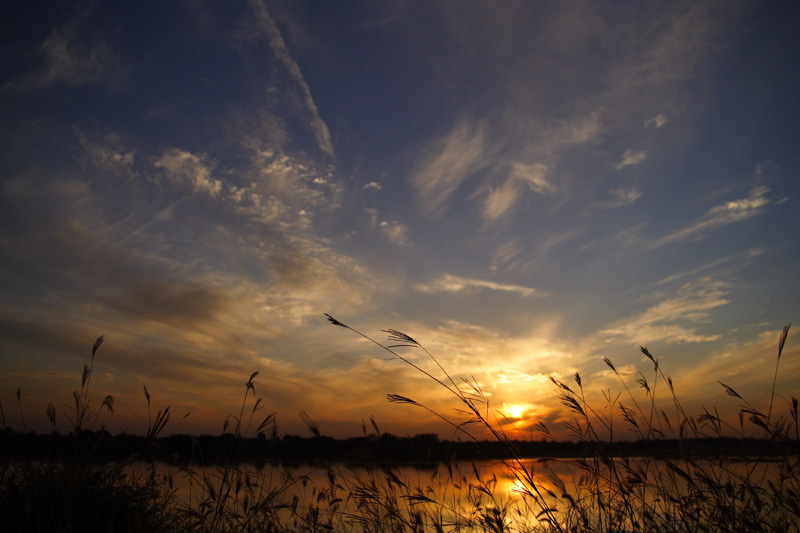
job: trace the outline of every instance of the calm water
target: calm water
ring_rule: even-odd
[[[292,505],[298,513],[319,512],[323,517],[327,511],[340,517],[388,513],[387,505],[394,505],[398,513],[408,516],[415,512],[438,517],[445,524],[465,523],[496,508],[518,526],[536,524],[541,508],[529,497],[523,497],[526,485],[516,478],[507,466],[499,462],[457,462],[448,466],[440,463],[399,465],[389,471],[379,467],[351,466],[336,464],[325,467],[302,464],[267,464],[261,467],[245,464],[232,472],[216,467],[182,469],[163,464],[158,465],[158,475],[170,480],[178,498],[182,503],[195,507],[212,493],[217,494],[229,487],[233,506],[242,506],[246,497],[248,502],[269,500],[276,505]],[[599,465],[601,476],[593,477],[586,465],[576,460],[531,460],[523,461],[524,468],[534,480],[547,505],[554,508],[565,508],[564,491],[586,508],[593,509],[598,492],[611,500],[620,494],[615,485],[606,482],[611,477],[607,465]],[[626,462],[616,460],[616,471],[622,480],[634,474],[645,475],[647,483],[629,485],[637,502],[673,513],[675,503],[669,503],[669,497],[687,488],[687,480],[663,461],[650,458],[637,458]],[[780,468],[770,462],[712,461],[701,460],[694,464],[679,461],[673,462],[681,472],[694,471],[693,479],[700,472],[721,485],[732,483],[734,487],[746,478],[761,487],[778,480]],[[289,521],[293,512],[286,509],[279,515]],[[143,472],[147,465],[136,465],[134,469]]]
[[[164,464],[157,464],[157,476],[168,479],[179,501],[194,508],[205,499],[230,487],[241,486],[235,505],[242,506],[246,494],[251,502],[268,498],[279,504],[294,505],[301,515],[315,509],[332,512],[341,518],[350,515],[374,516],[390,512],[386,505],[395,505],[397,512],[407,517],[416,512],[439,517],[444,524],[462,524],[476,518],[476,513],[490,509],[513,509],[519,507],[522,515],[532,515],[526,508],[527,502],[518,494],[519,482],[508,475],[508,469],[500,463],[457,462],[449,466],[439,463],[399,465],[388,471],[379,467],[354,466],[335,464],[325,467],[302,464],[267,464],[260,467],[250,464],[240,464],[237,471],[229,472],[218,466],[205,467],[195,466],[181,468]],[[147,472],[148,464],[132,465],[133,474],[142,475]],[[285,520],[292,520],[291,512],[287,510],[278,513]],[[569,467],[562,462],[552,463],[559,471]],[[551,485],[545,478],[540,483]],[[537,464],[526,460],[527,465]]]

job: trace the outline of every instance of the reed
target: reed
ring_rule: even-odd
[[[154,468],[140,475],[134,475],[124,464],[114,463],[97,464],[92,458],[100,441],[89,437],[103,411],[113,414],[113,396],[107,395],[96,409],[91,402],[91,379],[95,357],[105,337],[100,336],[94,342],[89,363],[83,365],[80,388],[74,391],[65,416],[71,425],[73,446],[67,449],[58,449],[55,437],[46,459],[24,457],[12,457],[0,466],[0,499],[3,503],[3,527],[5,531],[141,531],[168,532],[183,529],[182,518],[175,508],[174,494],[156,477]],[[45,411],[52,430],[56,430],[56,411],[51,401]]]
[[[800,531],[800,453],[743,458],[745,471],[723,458],[683,456],[668,459],[612,457],[603,445],[614,440],[614,414],[620,415],[632,435],[643,440],[689,439],[723,435],[723,428],[745,437],[745,414],[753,425],[763,430],[763,441],[794,441],[796,451],[800,452],[797,399],[791,397],[788,417],[775,417],[773,411],[778,369],[790,326],[785,327],[780,335],[770,404],[765,414],[727,385],[720,383],[727,394],[741,400],[738,426],[722,420],[716,410],[690,416],[678,398],[671,377],[665,374],[659,360],[644,346],[640,350],[652,364],[650,380],[642,371],[638,375],[639,396],[632,390],[608,358],[603,359],[619,380],[623,390],[616,394],[607,391],[604,408],[596,408],[587,401],[582,378],[575,372],[573,385],[549,376],[562,405],[574,416],[565,426],[572,436],[587,445],[584,457],[578,460],[571,487],[543,465],[544,475],[550,482],[549,488],[540,481],[542,474],[525,465],[514,444],[503,429],[503,414],[489,406],[488,400],[474,379],[454,380],[431,353],[409,335],[389,328],[387,343],[381,343],[326,314],[330,324],[353,331],[430,379],[434,385],[445,389],[468,416],[465,420],[454,421],[408,397],[390,394],[387,400],[424,409],[441,418],[467,439],[478,439],[471,429],[475,424],[504,446],[510,459],[502,461],[510,476],[518,482],[517,491],[532,513],[537,531]],[[395,350],[399,348],[421,349],[438,371],[429,372]],[[505,518],[483,520],[483,531],[523,530],[523,524],[507,525]],[[656,393],[666,387],[670,409],[661,408],[661,399]],[[541,422],[537,428],[547,436],[552,432]]]

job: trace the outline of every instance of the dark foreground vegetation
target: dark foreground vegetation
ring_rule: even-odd
[[[502,415],[490,408],[482,390],[472,380],[454,380],[430,353],[409,335],[388,329],[390,343],[382,344],[329,316],[329,322],[362,336],[430,378],[432,385],[446,390],[466,418],[457,420],[433,413],[452,425],[456,440],[446,441],[429,434],[402,438],[382,433],[374,420],[361,438],[338,440],[323,436],[311,419],[303,417],[313,437],[277,436],[274,414],[262,415],[261,399],[255,395],[255,372],[246,384],[240,412],[230,416],[224,436],[161,435],[170,420],[169,409],[148,414],[149,426],[145,436],[113,435],[93,429],[103,411],[113,412],[113,396],[106,397],[97,410],[89,400],[93,363],[103,338],[97,338],[66,416],[73,428],[69,434],[38,435],[6,429],[0,438],[0,508],[4,531],[372,531],[376,532],[469,531],[772,531],[800,531],[800,446],[797,399],[791,398],[782,409],[773,400],[765,407],[754,406],[724,383],[722,389],[740,403],[740,417],[731,423],[708,411],[688,415],[655,357],[644,347],[641,352],[653,363],[649,376],[640,372],[634,391],[620,375],[621,395],[600,409],[586,402],[579,373],[569,384],[551,377],[558,398],[575,416],[568,426],[573,442],[555,443],[545,425],[537,427],[545,440],[524,443],[506,435]],[[405,479],[397,462],[442,462],[424,482]],[[612,415],[620,415],[636,439],[631,442],[606,442]],[[477,466],[463,470],[464,461],[483,461],[489,458],[502,465],[502,475],[486,475]],[[423,368],[397,352],[398,346],[425,352],[434,370]],[[568,474],[553,469],[547,460],[527,461],[531,458],[571,457]],[[275,462],[309,462],[317,476],[278,467]],[[389,394],[389,401],[428,410],[411,398]],[[788,325],[779,337],[776,377],[788,332]],[[51,403],[46,414],[55,431],[56,410]],[[511,496],[499,487],[502,480],[514,488]],[[188,487],[178,490],[176,480],[182,479]],[[665,390],[665,403],[655,392]]]

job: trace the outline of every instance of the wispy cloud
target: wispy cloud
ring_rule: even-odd
[[[519,196],[519,187],[517,182],[513,179],[508,179],[499,186],[490,189],[483,207],[483,214],[484,218],[491,221],[499,218],[507,213],[513,206],[516,202]]]
[[[36,49],[40,59],[39,67],[20,77],[12,79],[3,86],[3,91],[12,92],[25,92],[44,88],[59,83],[74,86],[100,81],[110,72],[117,68],[111,49],[102,40],[89,43],[81,42],[78,30],[84,19],[89,16],[93,6],[90,3],[88,8],[79,10],[78,14],[72,21],[51,31],[46,38]]]
[[[745,397],[752,398],[763,398],[764,391],[770,389],[775,369],[775,358],[776,348],[780,334],[780,327],[772,324],[761,324],[753,326],[763,331],[755,336],[751,336],[749,341],[732,343],[722,347],[703,360],[697,361],[687,367],[679,382],[692,384],[689,388],[683,387],[682,399],[704,398],[707,387],[717,387],[721,397],[723,393],[718,381],[723,381]],[[800,370],[800,347],[788,343],[781,359],[781,374],[788,376],[796,375]],[[732,413],[731,420],[736,416]]]
[[[707,277],[683,285],[673,294],[639,314],[622,319],[599,331],[600,337],[621,339],[630,343],[642,345],[659,341],[670,342],[706,342],[718,339],[720,334],[705,335],[698,332],[698,325],[709,321],[711,311],[730,302],[726,299],[729,289],[725,283]]]
[[[518,162],[513,162],[508,178],[501,185],[494,187],[490,187],[484,203],[482,212],[485,219],[491,221],[497,220],[510,212],[524,191],[529,190],[537,194],[545,194],[555,192],[556,188],[546,177],[547,165],[540,163],[529,164]]]
[[[766,160],[759,164],[754,168],[754,175],[757,179],[761,179],[765,177],[769,171],[778,168],[778,165],[771,160]]]
[[[613,235],[613,239],[622,243],[628,246],[639,246],[646,239],[645,232],[648,226],[648,222],[638,223],[621,230]]]
[[[584,236],[587,232],[586,228],[577,227],[553,234],[534,246],[527,245],[524,241],[516,239],[502,243],[495,248],[492,257],[491,269],[495,271],[502,269],[513,272],[523,272],[528,273],[544,262],[551,252],[569,242]]]
[[[81,147],[84,151],[82,162],[115,175],[132,178],[138,173],[134,170],[135,157],[135,150],[124,145],[118,133],[110,133],[98,139],[91,139],[82,131],[75,129],[75,133],[78,137]]]
[[[601,209],[609,209],[621,207],[633,204],[644,195],[637,187],[631,187],[629,188],[622,188],[609,191],[613,198],[609,200],[594,203],[593,207]]]
[[[168,178],[176,184],[188,185],[195,192],[204,192],[213,197],[218,196],[222,188],[222,182],[212,177],[212,169],[205,156],[195,154],[176,148],[171,148],[155,161],[154,166],[163,170]]]
[[[364,211],[368,217],[370,230],[379,233],[388,242],[396,246],[406,246],[412,244],[409,237],[409,231],[408,226],[395,220],[381,220],[380,214],[378,210],[373,208],[365,208]]]
[[[564,150],[572,146],[585,143],[595,137],[603,130],[605,121],[603,113],[596,111],[587,114],[583,114],[559,121],[557,125],[546,132],[545,138],[551,140],[548,144],[548,150],[553,148]]]
[[[642,150],[632,150],[628,149],[630,150],[626,150],[620,162],[615,165],[615,170],[620,170],[627,166],[636,165],[642,163],[647,157],[647,152]]]
[[[418,284],[414,286],[416,290],[427,293],[438,293],[442,292],[470,294],[484,289],[488,290],[506,292],[516,293],[523,297],[527,297],[539,294],[536,289],[512,284],[505,284],[484,280],[465,278],[449,274],[445,275],[427,284]]]
[[[570,150],[595,138],[603,131],[605,120],[601,112],[589,112],[562,119],[555,120],[543,127],[532,128],[523,119],[520,124],[509,119],[498,126],[505,133],[502,138],[492,135],[493,129],[488,126],[490,119],[473,122],[461,119],[449,133],[429,143],[412,172],[411,182],[424,211],[435,219],[442,216],[454,194],[471,177],[480,175],[480,181],[468,197],[481,203],[480,212],[485,220],[493,222],[511,213],[518,200],[528,193],[542,195],[556,193],[560,188],[550,175]],[[508,129],[513,131],[520,130],[519,136],[523,141],[509,140]],[[499,154],[504,154],[505,161],[493,159]]]
[[[312,131],[320,150],[332,158],[336,158],[327,125],[320,116],[309,87],[305,80],[299,65],[294,60],[278,28],[262,0],[251,0],[250,5],[258,20],[262,29],[269,38],[271,47],[276,58],[286,69],[300,92],[300,97],[304,105],[308,126]]]
[[[540,163],[527,164],[518,162],[512,164],[511,178],[527,185],[533,192],[541,194],[555,192],[556,188],[548,179],[546,174],[548,169],[547,165]]]
[[[524,254],[526,247],[519,239],[514,239],[498,244],[493,251],[492,256],[492,263],[490,268],[495,271],[501,268],[507,268],[514,269],[518,268],[521,263],[525,261]]]
[[[759,186],[752,189],[748,197],[723,203],[713,207],[701,218],[685,227],[670,234],[655,240],[650,246],[658,247],[691,238],[699,237],[704,232],[747,219],[760,214],[770,201],[766,196],[770,189],[765,186]]]
[[[445,211],[448,200],[464,181],[488,165],[487,150],[484,127],[479,124],[473,124],[463,119],[448,134],[433,141],[426,149],[411,177],[411,182],[417,193],[418,200],[426,213],[435,218],[441,217]]]
[[[408,232],[408,228],[404,225],[396,221],[382,221],[379,225],[382,232],[390,243],[400,246],[403,246],[409,244]]]
[[[598,137],[605,128],[605,120],[601,112],[592,112],[579,114],[563,119],[555,120],[544,127],[538,125],[531,131],[520,131],[520,137],[533,136],[523,144],[512,143],[506,138],[495,143],[497,152],[502,147],[514,153],[507,178],[498,185],[496,176],[502,172],[494,167],[489,171],[480,191],[484,196],[482,211],[485,220],[495,221],[511,213],[518,201],[529,193],[540,196],[547,196],[558,192],[563,187],[555,179],[558,167],[564,164],[565,155],[578,146],[590,142]],[[510,148],[503,145],[510,142]]]
[[[646,120],[644,124],[645,128],[650,127],[660,128],[666,124],[670,120],[663,114],[659,114],[647,120]]]
[[[754,248],[739,254],[729,255],[712,261],[690,270],[676,273],[658,281],[656,285],[664,285],[676,280],[688,277],[692,277],[703,272],[710,270],[735,260],[738,268],[749,262],[748,260],[761,255],[766,251],[762,248]]]
[[[558,233],[554,234],[542,242],[537,248],[538,252],[541,254],[545,254],[551,250],[561,246],[566,243],[585,235],[587,230],[579,227],[580,228],[574,228]]]
[[[243,322],[237,315],[248,316],[241,308],[259,303],[249,314],[291,325],[299,325],[323,308],[348,309],[365,306],[373,293],[371,274],[355,260],[334,250],[314,229],[314,216],[324,210],[336,209],[340,184],[325,166],[259,147],[260,142],[248,142],[234,166],[227,166],[206,154],[171,148],[152,159],[153,165],[139,168],[146,182],[160,182],[163,186],[214,199],[213,203],[204,202],[202,219],[191,217],[192,234],[202,233],[205,237],[187,249],[169,235],[189,230],[184,220],[173,212],[190,213],[196,209],[198,199],[186,194],[180,205],[150,213],[150,220],[132,231],[128,228],[121,240],[132,254],[140,242],[159,242],[162,250],[169,249],[176,263],[167,268],[167,272],[181,271],[182,284],[155,275],[147,287],[132,283],[121,284],[131,289],[117,293],[116,301],[108,301],[108,306],[129,314],[144,306],[144,295],[153,293],[173,301],[191,302],[223,283],[227,293],[238,293],[245,286],[249,295],[224,311],[228,322]],[[97,167],[126,168],[133,164],[133,155],[114,135],[100,142],[79,135],[86,159]],[[386,239],[396,245],[408,244],[407,227],[396,222],[388,222],[380,228]],[[206,268],[198,257],[224,257],[211,274],[205,273]],[[152,271],[153,265],[139,265],[142,272]],[[231,269],[239,272],[235,278],[227,279]],[[149,211],[144,208],[135,218],[140,219]],[[221,332],[235,328],[220,327]]]

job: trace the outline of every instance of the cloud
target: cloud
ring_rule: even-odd
[[[447,134],[429,143],[412,172],[411,181],[423,210],[435,219],[442,216],[454,194],[470,178],[484,171],[485,175],[471,198],[481,198],[481,215],[488,221],[494,221],[509,213],[525,191],[541,195],[557,192],[560,188],[547,176],[570,149],[596,138],[603,130],[607,120],[601,112],[591,112],[552,122],[546,126],[533,128],[524,120],[526,131],[518,133],[520,138],[531,137],[522,142],[510,140],[508,133],[501,138],[492,138],[489,119],[473,123],[463,119]],[[506,121],[500,127],[505,131],[518,129],[522,125]],[[505,179],[497,179],[507,173]]]
[[[556,403],[547,378],[541,374],[560,370],[569,374],[575,362],[572,357],[573,347],[566,343],[562,343],[558,334],[561,320],[551,315],[534,321],[535,326],[516,334],[480,325],[451,320],[447,320],[432,328],[423,324],[403,326],[403,330],[433,352],[437,360],[448,373],[456,379],[460,376],[469,377],[495,405],[508,404],[533,404],[544,410],[549,410],[544,406]],[[437,376],[441,373],[424,354],[408,353],[423,368]],[[406,385],[398,392],[409,391],[408,395],[413,397],[430,395],[427,387],[418,388],[414,385]],[[438,404],[449,411],[448,398],[438,394]]]
[[[382,221],[379,225],[381,231],[386,237],[389,242],[396,245],[401,246],[407,245],[409,243],[408,234],[408,228],[404,225],[395,221],[387,222],[389,221]]]
[[[540,254],[545,254],[551,250],[582,236],[588,232],[583,228],[574,228],[558,233],[554,234],[540,244],[537,249]]]
[[[33,276],[50,301],[30,297],[30,287],[20,286],[15,296],[33,310],[43,306],[66,323],[100,323],[105,331],[140,330],[131,342],[140,350],[145,339],[165,338],[164,346],[182,343],[202,345],[204,350],[226,352],[243,338],[275,336],[276,323],[294,327],[330,308],[345,311],[367,308],[377,285],[371,272],[355,260],[331,248],[302,221],[307,216],[283,205],[274,218],[266,221],[249,212],[231,210],[225,194],[218,194],[219,202],[202,202],[202,216],[197,216],[197,203],[187,196],[164,211],[151,196],[144,204],[130,185],[127,209],[120,211],[117,202],[106,205],[85,181],[55,182],[46,187],[24,178],[5,186],[1,200],[7,204],[12,198],[25,202],[25,220],[19,219],[7,245],[15,250],[14,259],[6,265],[7,274]],[[164,161],[164,173],[174,172],[184,186],[195,172],[198,161],[177,155]],[[389,235],[400,240],[403,231],[390,227]],[[0,305],[0,314],[9,309]]]
[[[642,242],[646,240],[645,233],[648,223],[643,223],[635,224],[619,231],[613,235],[613,239],[622,243],[628,246],[639,246]]]
[[[365,190],[370,190],[379,191],[382,189],[382,185],[378,183],[373,181],[366,184],[361,187]]]
[[[307,228],[296,229],[290,225],[278,224],[247,233],[246,242],[232,246],[232,252],[241,256],[253,255],[254,268],[265,268],[267,274],[261,279],[253,277],[252,281],[257,303],[254,310],[281,323],[300,325],[313,316],[318,316],[326,309],[345,313],[368,308],[379,284],[370,268],[358,260],[336,250]]]
[[[637,200],[642,197],[642,192],[635,188],[630,188],[628,189],[618,189],[611,191],[612,195],[616,197],[621,205],[628,205],[635,202]]]
[[[118,133],[110,133],[97,140],[90,140],[82,131],[75,129],[80,144],[84,151],[83,163],[108,172],[112,174],[131,178],[135,176],[136,172],[133,167],[135,162],[135,151],[123,145]]]
[[[327,124],[322,120],[309,88],[298,65],[292,58],[289,50],[277,26],[274,22],[263,2],[259,0],[251,0],[250,4],[259,22],[261,29],[269,36],[270,45],[276,58],[286,69],[299,90],[307,120],[307,124],[313,133],[320,150],[334,160],[335,156]]]
[[[631,150],[626,150],[621,161],[614,166],[615,170],[620,170],[627,166],[640,164],[642,162],[647,158],[647,152],[641,150],[637,151]]]
[[[770,160],[767,160],[755,166],[754,173],[756,178],[763,178],[769,171],[773,169],[778,168],[777,164]]]
[[[73,21],[61,27],[53,29],[42,43],[37,47],[36,52],[41,60],[40,66],[22,77],[12,79],[3,86],[3,91],[14,92],[25,92],[44,88],[59,83],[74,86],[100,81],[107,73],[115,67],[115,62],[111,51],[104,42],[83,43],[79,42],[78,29],[81,23],[90,14],[91,8],[81,12]]]
[[[621,188],[610,191],[610,193],[614,198],[606,201],[593,203],[592,207],[600,209],[611,209],[631,205],[644,195],[637,187],[632,187],[630,188]]]
[[[416,191],[418,200],[426,213],[434,218],[442,217],[448,200],[464,181],[488,165],[485,133],[483,125],[473,125],[463,119],[446,135],[431,142],[420,159],[411,177],[411,182]]]
[[[228,293],[192,264],[194,258],[173,241],[169,243],[171,255],[163,254],[167,247],[162,235],[157,234],[159,224],[154,225],[153,232],[130,239],[120,238],[139,217],[139,213],[119,213],[117,205],[107,208],[83,182],[53,183],[49,188],[28,185],[16,193],[25,199],[32,218],[28,221],[20,219],[14,239],[15,262],[8,262],[8,270],[36,278],[46,297],[32,297],[29,287],[20,287],[15,296],[26,303],[25,310],[20,310],[18,319],[25,320],[45,309],[50,313],[41,328],[74,328],[90,339],[98,336],[95,327],[118,332],[129,328],[142,338],[159,331],[169,335],[166,344],[192,338],[214,339],[222,345],[234,346],[234,327],[222,319],[232,308]],[[0,314],[9,312],[8,306],[0,306]],[[173,221],[164,223],[176,230],[177,223]],[[150,206],[142,204],[141,210],[146,212]],[[108,224],[121,218],[118,224]]]
[[[507,266],[513,269],[521,263],[524,259],[521,257],[526,248],[518,239],[514,239],[497,245],[493,252],[492,257],[491,270],[494,271]]]
[[[501,185],[489,188],[488,194],[484,202],[482,213],[486,220],[493,221],[507,214],[513,207],[522,193],[521,189],[525,186],[534,193],[541,194],[552,193],[558,189],[546,178],[547,165],[541,163],[527,164],[519,162],[513,162],[509,176]]]
[[[700,219],[681,229],[654,241],[651,246],[658,247],[698,236],[703,232],[748,219],[761,213],[763,208],[771,202],[766,196],[770,189],[764,185],[752,189],[748,197],[742,199],[730,201],[713,207]]]
[[[517,183],[514,179],[510,178],[498,187],[490,189],[483,208],[483,214],[484,218],[491,221],[499,218],[507,213],[513,206],[516,202],[519,196],[519,187]]]
[[[204,192],[213,197],[218,196],[222,188],[222,183],[211,176],[211,168],[206,162],[206,156],[199,156],[177,148],[171,148],[155,161],[154,166],[165,171],[166,175],[173,183],[190,186],[194,192]]]
[[[369,218],[369,224],[372,231],[379,231],[382,236],[390,243],[397,246],[405,246],[410,244],[407,226],[395,220],[389,221],[384,220],[379,222],[379,213],[376,209],[370,208],[363,209]]]
[[[528,164],[517,162],[512,165],[511,178],[528,185],[533,192],[540,194],[551,193],[557,190],[555,186],[547,179],[546,174],[548,169],[547,165],[540,163]]]
[[[763,254],[766,251],[762,248],[754,248],[741,253],[727,256],[726,256],[710,262],[688,271],[676,273],[665,278],[657,282],[657,285],[664,285],[681,278],[691,277],[703,272],[717,267],[735,260],[738,269],[749,262],[748,260]]]
[[[577,116],[569,119],[561,120],[556,126],[545,133],[545,138],[550,139],[548,143],[548,151],[554,148],[564,150],[572,146],[585,143],[595,137],[603,130],[606,120],[601,112],[597,111]]]
[[[508,271],[523,272],[530,272],[543,262],[551,251],[567,243],[583,236],[587,233],[585,228],[573,228],[558,233],[554,233],[532,248],[516,239],[498,245],[493,252],[491,269],[495,271],[502,268]]]
[[[660,114],[647,120],[646,120],[644,124],[645,128],[650,127],[660,128],[666,124],[669,120],[664,114]]]
[[[162,181],[218,199],[214,204],[202,203],[203,217],[197,216],[197,202],[188,196],[175,207],[181,211],[179,215],[168,214],[169,224],[158,215],[145,225],[148,234],[137,234],[136,241],[158,242],[171,256],[187,254],[190,259],[183,266],[189,279],[204,272],[208,261],[214,262],[213,284],[231,276],[227,290],[235,293],[241,285],[247,285],[254,294],[242,300],[261,302],[252,313],[272,318],[276,322],[297,325],[326,308],[348,309],[366,305],[373,292],[371,274],[355,260],[334,250],[315,230],[315,218],[337,208],[342,187],[328,166],[315,164],[303,158],[279,153],[261,146],[257,139],[248,137],[236,165],[227,167],[205,154],[196,154],[177,148],[169,149],[155,160],[152,166],[162,172]],[[407,239],[405,227],[393,221],[381,228],[387,238],[398,244]],[[182,246],[171,237],[187,231],[194,235],[203,234],[202,242],[193,240],[190,246]],[[226,183],[216,179],[215,175],[226,175]]]
[[[724,391],[717,381],[722,381],[731,387],[749,401],[758,405],[760,401],[769,401],[764,392],[771,389],[776,363],[775,354],[781,329],[771,324],[760,324],[754,327],[770,329],[748,337],[752,340],[733,342],[715,351],[712,355],[701,361],[689,365],[676,382],[692,384],[681,393],[682,398],[702,398],[708,387],[715,387],[720,398],[724,398]],[[789,342],[786,346],[781,358],[781,374],[778,386],[780,392],[781,376],[795,376],[800,370],[800,347]],[[732,398],[728,398],[732,403],[728,409],[737,405]],[[783,393],[790,392],[784,388]]]
[[[430,283],[426,284],[418,284],[414,286],[416,290],[427,293],[438,293],[443,292],[469,294],[484,289],[496,291],[516,293],[524,297],[527,297],[539,294],[537,290],[533,288],[510,284],[503,284],[490,281],[458,277],[450,274],[447,274]]]
[[[213,326],[217,316],[223,313],[230,304],[226,295],[220,291],[200,284],[156,282],[132,283],[119,288],[122,289],[106,302],[110,307],[132,316],[136,316],[139,320],[179,325],[182,329],[188,329]]]
[[[687,8],[679,5],[669,6],[646,24],[635,23],[632,19],[626,27],[628,51],[637,60],[623,64],[611,72],[615,84],[624,83],[625,96],[632,100],[646,99],[647,107],[657,106],[673,110],[685,93],[684,81],[692,77],[697,77],[699,69],[713,52],[724,46],[725,31],[736,26],[744,11],[740,9],[727,9],[723,6],[698,3]],[[652,124],[657,126],[664,114],[658,114]]]
[[[666,298],[639,314],[622,319],[599,331],[598,335],[607,339],[620,339],[635,345],[640,345],[661,341],[673,343],[678,342],[707,342],[719,339],[720,335],[705,335],[697,332],[699,324],[709,321],[711,311],[730,302],[725,297],[729,292],[727,286],[721,282],[707,277],[682,285],[674,295]]]

